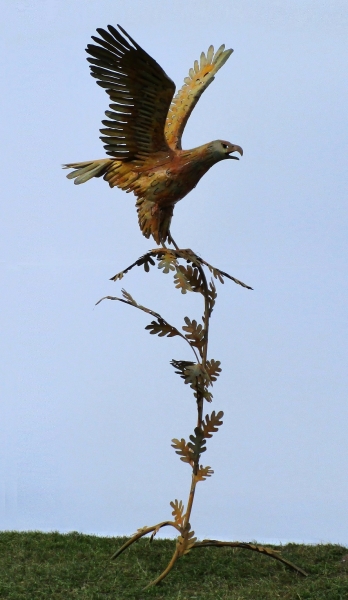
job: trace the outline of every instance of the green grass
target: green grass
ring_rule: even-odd
[[[158,586],[143,592],[142,588],[159,574],[169,561],[174,550],[175,542],[171,540],[155,540],[151,545],[146,538],[136,543],[115,561],[110,561],[110,556],[127,538],[105,538],[74,533],[69,534],[30,532],[1,532],[0,537],[0,599],[19,600],[113,599],[118,600],[128,599],[213,600],[306,600],[348,600],[348,571],[340,560],[348,553],[348,549],[338,545],[307,545],[289,544],[280,548],[284,556],[307,571],[310,577],[304,578],[289,570],[275,560],[247,550],[224,548],[208,548],[194,550],[179,560],[167,578]]]

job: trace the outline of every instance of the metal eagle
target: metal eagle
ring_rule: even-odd
[[[216,163],[225,159],[239,159],[231,153],[243,154],[242,147],[223,140],[216,140],[190,150],[182,150],[181,139],[188,118],[203,92],[213,81],[216,73],[225,63],[234,50],[221,46],[214,54],[214,47],[210,46],[207,53],[201,52],[200,61],[196,60],[179,92],[175,95],[175,85],[156,61],[139,46],[119,24],[117,29],[108,24],[107,31],[98,27],[99,37],[91,36],[97,45],[89,44],[86,49],[92,76],[97,79],[98,85],[105,89],[111,100],[110,109],[105,112],[107,119],[102,121],[104,128],[100,130],[106,153],[110,158],[67,164],[63,167],[75,169],[66,176],[77,184],[84,183],[94,177],[102,176],[110,185],[135,194],[140,229],[145,237],[153,237],[157,244],[163,244],[167,241],[175,243],[170,234],[170,226],[175,204],[189,193],[197,184],[203,175]]]

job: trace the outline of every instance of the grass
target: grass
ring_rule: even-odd
[[[310,577],[304,578],[287,569],[277,561],[247,550],[224,548],[207,548],[194,550],[179,560],[173,570],[160,585],[143,592],[142,588],[159,574],[169,561],[174,550],[175,542],[171,540],[155,540],[151,545],[145,538],[133,545],[115,561],[110,561],[110,556],[128,538],[105,538],[75,533],[68,534],[31,532],[10,532],[0,532],[0,599],[19,600],[64,600],[76,599],[87,600],[122,599],[215,600],[348,600],[348,571],[341,559],[348,553],[348,549],[338,545],[310,545],[289,544],[280,548],[284,556],[307,571]]]

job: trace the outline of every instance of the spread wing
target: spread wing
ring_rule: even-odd
[[[232,53],[232,49],[225,50],[225,45],[222,45],[214,55],[214,47],[210,46],[206,55],[202,52],[200,58],[200,63],[196,60],[193,68],[190,69],[189,76],[185,78],[183,87],[179,91],[173,100],[170,107],[165,127],[165,135],[169,146],[174,149],[181,149],[181,138],[188,119],[193,109],[204,91],[213,81],[217,72],[224,64]]]
[[[91,64],[91,75],[97,79],[97,83],[106,90],[112,102],[109,110],[105,112],[108,120],[101,121],[106,128],[100,130],[107,154],[120,160],[146,159],[152,153],[163,150],[169,150],[164,133],[165,123],[169,107],[175,92],[175,85],[155,60],[151,57],[118,25],[119,29],[124,35],[108,24],[108,31],[97,29],[100,38],[91,36],[98,45],[88,44],[86,51],[92,58],[87,59]]]

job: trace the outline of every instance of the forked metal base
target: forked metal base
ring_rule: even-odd
[[[291,569],[303,576],[309,575],[302,569],[281,556],[279,551],[273,550],[260,545],[243,542],[225,542],[206,539],[200,542],[195,542],[190,548],[190,550],[198,548],[209,547],[225,547],[240,548],[260,553],[279,561]],[[150,543],[156,534],[162,527],[169,526],[174,527],[182,534],[181,528],[174,521],[165,521],[156,525],[138,530],[135,534],[112,555],[111,560],[115,559],[122,554],[125,550],[142,537],[152,532]],[[177,561],[183,554],[180,550],[180,539],[179,539],[174,553],[165,570],[154,580],[145,586],[144,590],[152,586],[156,585],[166,577],[172,569]]]

